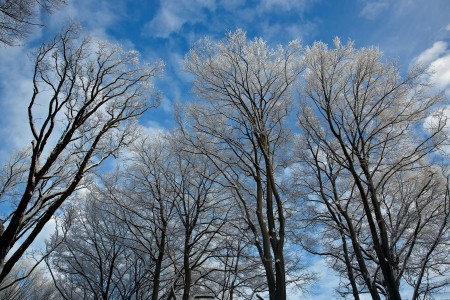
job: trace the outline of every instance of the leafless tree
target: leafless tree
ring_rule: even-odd
[[[158,63],[152,66],[139,62],[138,52],[125,52],[120,47],[101,41],[96,42],[80,35],[78,26],[72,24],[54,39],[42,45],[35,53],[33,83],[33,92],[28,108],[29,124],[33,139],[26,160],[12,164],[20,167],[9,173],[13,178],[25,168],[25,178],[19,185],[15,185],[15,196],[7,198],[8,210],[2,222],[3,231],[0,237],[0,283],[4,279],[50,219],[65,200],[81,187],[88,174],[101,164],[106,158],[117,155],[119,150],[130,143],[134,138],[136,118],[158,102],[148,100],[152,94],[151,79],[160,73],[163,63]],[[7,179],[3,182],[11,182],[15,180]]]
[[[33,27],[42,26],[39,20],[38,21],[40,11],[50,13],[66,2],[66,0],[2,0],[0,3],[0,43],[1,43],[11,46],[15,45],[28,35]]]
[[[232,299],[237,295],[250,299],[253,292],[264,290],[265,285],[260,281],[263,270],[258,260],[250,253],[249,242],[236,225],[240,220],[230,198],[232,194],[219,184],[217,178],[220,174],[205,157],[192,154],[182,149],[181,137],[174,134],[163,134],[150,138],[144,136],[137,140],[123,165],[114,173],[101,175],[101,182],[89,191],[87,203],[97,203],[101,200],[101,205],[79,206],[80,215],[75,219],[68,217],[66,223],[72,224],[64,241],[56,249],[48,261],[58,287],[65,298],[90,297],[112,297],[125,286],[134,287],[134,297],[139,299],[180,297],[187,299],[193,296],[206,295],[224,299]],[[128,262],[123,256],[128,253],[126,257],[135,258],[134,265],[145,265],[129,284],[116,285],[118,278],[130,278],[131,271],[126,268],[126,274],[119,273]],[[104,283],[112,275],[110,288]],[[53,240],[56,244],[60,239],[57,234]],[[114,249],[118,251],[117,255],[110,254]]]
[[[241,29],[233,33],[229,33],[224,40],[215,43],[208,39],[200,40],[187,55],[185,62],[186,69],[195,76],[194,89],[202,103],[192,105],[187,109],[193,134],[190,139],[197,152],[207,156],[221,172],[229,187],[234,189],[234,195],[237,199],[251,236],[265,270],[270,299],[286,299],[286,267],[285,254],[286,232],[286,218],[285,201],[278,185],[278,176],[283,169],[280,158],[283,147],[289,139],[289,131],[284,123],[291,107],[292,99],[291,88],[303,69],[299,41],[292,41],[286,47],[270,48],[262,38],[248,41],[245,34]]]
[[[59,242],[58,235],[53,236],[49,245],[55,249],[50,255],[48,262],[56,286],[64,299],[129,299],[134,298],[143,299],[139,293],[141,288],[147,288],[149,284],[146,276],[149,261],[146,257],[139,255],[123,241],[129,234],[129,230],[109,212],[112,208],[108,202],[102,202],[103,196],[100,188],[96,187],[89,190],[85,196],[81,196],[76,206],[69,208],[72,213],[64,215],[63,225],[66,229],[66,235],[63,241]],[[59,244],[54,247],[51,243]]]
[[[306,50],[307,75],[305,91],[306,99],[299,116],[299,123],[303,132],[298,143],[301,172],[298,181],[305,188],[306,202],[311,210],[304,210],[308,215],[308,227],[315,225],[314,234],[323,238],[322,248],[302,240],[309,251],[327,256],[338,271],[348,279],[351,293],[358,300],[360,291],[368,291],[374,299],[380,299],[380,294],[390,299],[400,299],[400,286],[406,282],[415,290],[413,299],[426,296],[435,289],[447,284],[448,280],[423,280],[426,273],[430,271],[434,275],[447,272],[448,256],[443,250],[448,243],[449,215],[446,179],[431,163],[437,149],[446,139],[444,129],[447,120],[439,106],[442,96],[433,94],[425,79],[423,70],[416,66],[402,78],[398,65],[383,60],[381,52],[374,48],[356,50],[351,43],[343,46],[337,38],[332,49],[322,43],[317,42]]]
[[[147,276],[151,283],[151,290],[148,296],[152,299],[160,299],[173,281],[173,266],[167,254],[168,248],[168,242],[170,238],[169,226],[174,216],[174,192],[168,179],[173,170],[171,170],[171,153],[167,140],[161,135],[150,139],[144,135],[134,143],[130,156],[121,170],[104,181],[106,195],[116,207],[109,212],[114,215],[117,221],[125,225],[129,230],[128,235],[123,240],[131,248],[142,256],[146,256],[151,262],[147,267]]]
[[[166,173],[165,178],[173,191],[174,217],[169,225],[170,236],[168,254],[173,263],[175,279],[173,283],[175,294],[179,293],[183,300],[187,300],[196,295],[205,294],[217,296],[220,290],[210,279],[217,267],[217,258],[221,249],[221,238],[222,230],[228,222],[229,213],[231,209],[230,202],[231,195],[221,186],[217,184],[218,178],[221,174],[215,169],[205,157],[186,152],[181,141],[184,137],[176,133],[170,137],[170,146],[171,156],[169,161],[170,167]]]

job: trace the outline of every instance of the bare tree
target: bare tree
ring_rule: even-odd
[[[53,236],[49,245],[55,249],[48,260],[51,272],[58,290],[65,299],[126,299],[137,298],[139,291],[145,284],[149,259],[138,254],[123,241],[129,234],[129,230],[110,213],[111,208],[109,203],[105,202],[99,188],[95,187],[87,192],[86,196],[82,197],[74,207],[69,208],[72,213],[64,215],[63,225],[66,229],[66,235],[63,241],[59,242],[58,235]],[[52,246],[55,242],[58,246]]]
[[[252,292],[264,290],[265,285],[260,280],[263,269],[257,259],[251,255],[248,241],[237,226],[238,214],[231,216],[230,211],[237,212],[230,199],[232,195],[216,180],[220,174],[204,156],[199,156],[184,151],[177,134],[166,134],[148,138],[138,139],[123,166],[111,174],[101,176],[101,183],[89,191],[86,203],[99,203],[79,206],[75,211],[76,218],[66,217],[69,230],[65,240],[54,236],[53,243],[60,243],[48,261],[58,287],[65,298],[94,297],[108,298],[126,294],[141,299],[158,299],[178,296],[187,299],[193,296],[205,295],[223,299],[233,299],[234,294],[251,298]],[[141,265],[139,274],[132,275],[128,267],[125,273],[120,272],[128,265]],[[133,293],[117,293],[125,290],[124,286],[133,287]],[[65,209],[65,213],[75,210]],[[134,280],[126,284],[130,277]],[[111,283],[107,285],[108,277]]]
[[[285,249],[286,236],[285,201],[277,183],[279,173],[283,171],[280,161],[280,155],[284,146],[289,139],[289,130],[285,127],[284,122],[289,112],[292,98],[291,89],[298,76],[303,69],[299,41],[292,41],[285,47],[271,49],[262,38],[248,41],[244,32],[238,29],[235,33],[229,33],[224,40],[214,43],[208,39],[201,40],[192,49],[186,57],[185,63],[186,69],[195,76],[194,89],[203,103],[196,105],[191,105],[188,109],[193,134],[190,139],[197,152],[207,156],[221,172],[229,187],[234,189],[234,195],[238,200],[245,220],[265,270],[270,299],[286,299],[286,272]]]
[[[168,255],[172,261],[174,275],[173,288],[175,295],[180,294],[183,300],[188,300],[192,296],[205,294],[217,296],[221,290],[210,279],[216,269],[218,261],[216,259],[221,249],[221,242],[222,229],[227,225],[230,208],[230,194],[221,186],[217,184],[218,178],[221,174],[215,169],[205,157],[186,152],[181,141],[184,138],[176,133],[169,137],[170,157],[164,164],[168,164],[165,174],[165,180],[169,183],[173,198],[174,212],[174,217],[169,225],[169,237]]]
[[[147,273],[151,286],[148,297],[155,300],[161,298],[164,293],[173,282],[173,266],[168,256],[169,226],[174,216],[174,193],[170,179],[172,172],[171,153],[167,139],[161,135],[150,139],[144,135],[133,144],[131,156],[125,163],[124,168],[104,181],[106,196],[116,205],[116,209],[109,211],[116,217],[116,221],[121,223],[129,229],[128,236],[123,238],[124,242],[142,256],[148,257],[151,262],[147,268]]]
[[[318,42],[306,50],[307,79],[305,93],[307,98],[299,116],[299,123],[303,133],[299,140],[299,161],[303,166],[300,181],[305,189],[310,206],[309,225],[318,225],[316,235],[323,237],[325,243],[319,248],[309,243],[303,243],[309,251],[328,256],[338,269],[349,281],[351,292],[356,299],[361,291],[368,290],[373,299],[380,299],[380,294],[390,299],[400,299],[400,286],[406,281],[421,293],[420,297],[442,286],[442,282],[422,282],[427,269],[434,274],[439,267],[433,264],[439,262],[443,272],[448,261],[442,251],[448,242],[448,204],[446,181],[430,162],[436,150],[445,140],[444,127],[447,122],[442,110],[437,108],[443,95],[435,95],[425,81],[423,70],[415,66],[404,78],[396,64],[383,61],[381,52],[373,48],[356,50],[351,43],[343,46],[337,38],[333,50]],[[419,298],[419,293],[414,292],[413,299]]]
[[[0,42],[10,46],[15,45],[28,35],[30,32],[31,28],[38,26],[42,26],[38,19],[40,11],[50,13],[66,2],[66,0],[2,0],[0,3]]]
[[[149,102],[152,92],[151,79],[160,73],[163,63],[158,63],[152,66],[140,63],[137,51],[125,52],[120,47],[101,41],[96,42],[88,38],[81,38],[77,25],[71,25],[54,39],[42,45],[35,53],[35,63],[33,79],[33,92],[28,108],[29,124],[33,138],[27,160],[20,163],[26,165],[26,178],[18,187],[20,192],[17,197],[9,198],[9,209],[2,223],[4,229],[0,238],[0,283],[35,239],[46,224],[65,200],[69,198],[81,185],[85,177],[108,157],[117,155],[119,150],[130,143],[134,138],[136,118],[158,102]],[[38,108],[47,107],[43,111]]]

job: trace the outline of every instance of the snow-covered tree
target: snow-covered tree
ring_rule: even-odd
[[[3,205],[0,236],[0,283],[3,280],[65,200],[69,198],[82,184],[85,177],[109,157],[117,155],[119,150],[134,140],[136,118],[158,102],[151,100],[153,88],[151,81],[162,70],[162,63],[151,65],[140,62],[138,53],[134,51],[127,52],[115,45],[81,36],[79,26],[71,24],[54,39],[44,43],[36,50],[34,57],[33,91],[28,107],[28,124],[32,134],[31,144],[26,153],[18,156],[24,160],[12,160],[12,171],[4,173],[8,176],[0,181],[5,185],[0,188]],[[4,189],[13,188],[13,192]]]
[[[348,282],[346,293],[352,293],[356,300],[361,292],[369,292],[373,299],[380,299],[382,295],[390,299],[400,299],[400,290],[406,282],[414,289],[413,299],[426,296],[449,282],[445,276],[438,279],[434,276],[447,274],[448,252],[444,250],[449,240],[449,214],[448,183],[441,169],[433,165],[437,157],[436,151],[446,139],[445,132],[446,119],[441,106],[442,94],[436,95],[426,82],[424,71],[419,67],[413,67],[404,77],[396,64],[384,60],[381,52],[375,48],[355,49],[351,42],[343,46],[337,38],[332,49],[322,42],[317,42],[306,50],[306,72],[305,99],[299,115],[299,123],[302,131],[297,142],[299,168],[297,183],[302,187],[305,203],[304,215],[307,223],[303,244],[308,251],[327,256],[331,264]]]
[[[300,43],[292,40],[286,47],[271,48],[263,39],[259,38],[249,41],[242,30],[238,30],[217,43],[206,38],[195,44],[186,57],[185,64],[187,70],[195,76],[194,89],[199,99],[197,104],[190,105],[187,109],[191,136],[190,140],[197,152],[206,156],[215,164],[236,197],[244,219],[248,227],[247,233],[257,250],[265,270],[270,299],[285,299],[287,282],[285,249],[286,239],[286,217],[285,200],[279,186],[279,175],[283,170],[282,162],[283,148],[291,140],[289,128],[285,122],[292,108],[292,88],[303,68]]]

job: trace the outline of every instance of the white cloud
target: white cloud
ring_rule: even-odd
[[[367,19],[372,20],[376,19],[382,12],[388,8],[388,2],[384,0],[380,1],[370,1],[366,2],[364,7],[360,13],[361,16]]]
[[[450,31],[450,24],[449,24],[444,28],[448,31]]]
[[[178,1],[172,0],[168,0],[166,1],[161,1],[161,6],[155,17],[144,27],[144,31],[147,31],[149,35],[151,35],[155,37],[166,38],[172,34],[180,30],[184,24],[192,24],[201,23],[206,21],[206,12],[215,10],[215,0],[193,0],[195,1],[185,0]]]
[[[51,31],[57,32],[69,22],[74,21],[79,22],[82,26],[85,33],[98,38],[114,41],[114,37],[108,34],[108,30],[114,26],[127,16],[125,14],[126,2],[119,0],[114,1],[100,0],[98,1],[82,0],[70,1],[59,10],[50,16],[47,26]]]
[[[442,41],[437,41],[432,46],[421,53],[412,61],[415,63],[420,63],[428,67],[428,71],[432,73],[430,80],[435,86],[437,88],[441,90],[446,90],[447,93],[450,94],[450,50],[447,43]]]
[[[150,28],[156,29],[156,36],[163,37],[167,37],[173,32],[178,31],[187,20],[185,19],[181,19],[176,13],[165,7],[161,9],[157,16],[154,18],[150,24]]]
[[[415,62],[426,65],[430,64],[432,62],[442,55],[447,49],[447,43],[446,43],[442,41],[438,41],[434,43],[432,47],[427,49],[420,54],[415,60]]]
[[[28,124],[27,108],[33,89],[31,80],[32,76],[32,70],[31,61],[26,54],[31,50],[23,47],[2,47],[0,50],[0,57],[3,57],[0,61],[0,108],[2,112],[2,117],[0,120],[0,135],[2,139],[0,146],[4,153],[0,159],[5,159],[13,149],[22,148],[29,145],[32,139]]]
[[[440,89],[446,89],[450,88],[450,53],[447,53],[447,54],[437,59],[431,63],[429,68],[433,73],[432,80],[434,84],[435,82],[436,87]]]
[[[160,108],[166,113],[171,113],[173,109],[173,105],[172,101],[168,98],[166,97],[162,97],[160,105]]]
[[[307,36],[312,36],[317,30],[317,24],[313,22],[306,22],[302,24],[292,24],[288,25],[274,24],[265,23],[261,24],[262,37],[266,40],[271,41],[276,41],[284,44],[291,40],[298,39],[301,41],[306,40]]]
[[[145,122],[145,124],[140,125],[138,130],[142,132],[141,136],[146,137],[153,138],[162,134],[163,134],[167,133],[167,129],[163,127],[157,122],[149,120]]]
[[[301,299],[307,299],[321,300],[332,299],[336,298],[336,294],[335,289],[339,286],[340,280],[339,275],[327,265],[325,259],[315,257],[312,265],[310,269],[312,272],[317,273],[319,277],[317,282],[314,283],[312,289],[307,293],[302,295]]]

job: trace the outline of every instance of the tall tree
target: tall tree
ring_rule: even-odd
[[[202,104],[191,105],[188,109],[193,131],[198,135],[190,139],[198,152],[206,156],[218,167],[230,188],[234,188],[234,195],[238,199],[253,242],[256,247],[265,270],[270,299],[286,299],[286,263],[285,258],[286,224],[283,194],[277,184],[278,174],[282,171],[279,155],[289,136],[289,131],[284,122],[289,112],[292,100],[291,89],[298,76],[303,69],[299,41],[292,41],[286,47],[270,48],[263,39],[247,40],[245,32],[238,30],[233,33],[229,33],[224,40],[215,43],[206,38],[198,42],[191,50],[185,60],[186,69],[195,76],[194,89]]]
[[[28,108],[29,125],[33,138],[26,160],[13,165],[19,167],[18,171],[8,173],[12,179],[6,179],[7,186],[16,188],[16,193],[1,193],[8,209],[1,223],[0,248],[0,283],[35,239],[46,224],[65,200],[82,185],[84,178],[107,158],[116,155],[120,149],[129,144],[134,138],[136,118],[158,102],[148,101],[152,91],[151,79],[160,73],[163,63],[151,65],[140,62],[137,51],[126,52],[119,47],[100,41],[96,42],[87,37],[81,37],[79,27],[72,24],[54,39],[45,43],[36,51],[34,60],[33,93]],[[23,180],[18,184],[10,184],[22,173],[26,172]],[[46,106],[46,110],[38,109]]]
[[[211,279],[214,275],[220,254],[223,230],[228,222],[229,213],[231,209],[230,200],[231,196],[224,187],[217,184],[220,174],[204,156],[200,156],[186,151],[182,142],[183,136],[176,133],[168,137],[167,144],[170,148],[170,157],[165,161],[160,160],[158,164],[167,166],[163,175],[164,180],[168,182],[172,198],[174,212],[172,221],[169,227],[169,244],[167,253],[172,261],[174,274],[174,279],[172,286],[175,294],[181,296],[183,300],[187,300],[194,296],[206,294],[218,297],[221,289]]]
[[[329,256],[347,277],[351,285],[351,291],[356,299],[361,290],[368,289],[373,299],[380,299],[380,293],[390,299],[400,299],[400,285],[406,281],[425,294],[434,288],[430,287],[423,289],[423,277],[427,270],[431,271],[435,268],[433,256],[442,258],[441,248],[448,242],[448,204],[446,181],[430,162],[436,150],[446,139],[444,128],[447,119],[438,106],[443,96],[434,94],[425,80],[423,70],[415,66],[403,77],[397,65],[383,60],[381,52],[374,48],[354,49],[352,43],[343,46],[337,38],[332,49],[323,43],[317,42],[306,50],[307,71],[305,93],[306,99],[299,116],[299,123],[303,132],[298,144],[300,161],[304,171],[300,180],[306,189],[312,209],[311,224],[319,224],[319,232],[327,243],[322,249],[306,246],[311,251]],[[414,300],[420,295],[414,293]]]
[[[143,299],[147,297],[150,285],[147,274],[147,270],[151,265],[148,258],[135,251],[124,242],[130,232],[126,225],[118,221],[110,211],[116,209],[107,198],[105,199],[100,188],[95,186],[85,192],[84,196],[80,195],[77,203],[67,209],[68,213],[64,214],[62,226],[66,229],[65,236],[61,243],[58,234],[52,236],[49,246],[54,249],[50,255],[48,261],[56,287],[64,299]],[[142,290],[146,291],[143,296]]]
[[[241,235],[241,221],[231,200],[232,194],[217,180],[221,175],[206,158],[186,151],[177,134],[163,134],[149,138],[143,137],[137,140],[123,165],[114,173],[101,176],[101,182],[92,186],[80,196],[85,204],[76,206],[74,216],[68,215],[64,224],[69,224],[66,235],[55,234],[50,246],[55,249],[48,260],[58,288],[65,298],[94,297],[106,299],[126,295],[140,299],[178,297],[189,299],[193,296],[207,296],[224,299],[232,299],[237,295],[249,300],[253,291],[262,291],[266,287],[261,281],[262,268],[260,263],[252,256],[247,238]],[[66,214],[74,210],[65,209]]]
[[[142,256],[147,257],[151,261],[147,269],[147,276],[151,282],[151,289],[148,296],[155,300],[160,299],[165,291],[169,289],[174,280],[173,265],[168,256],[169,241],[171,237],[170,227],[174,221],[175,209],[174,197],[175,193],[172,187],[171,179],[173,175],[171,153],[168,141],[162,134],[151,139],[144,134],[134,143],[129,157],[121,170],[104,180],[106,196],[115,204],[116,209],[110,211],[116,218],[117,222],[123,223],[129,230],[127,237],[124,237],[124,242]]]

